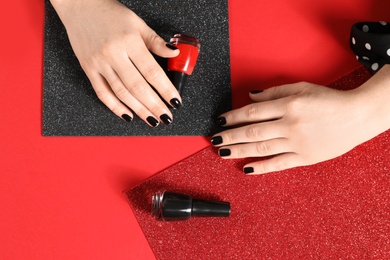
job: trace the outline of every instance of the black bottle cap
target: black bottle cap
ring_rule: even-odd
[[[181,94],[187,82],[188,76],[187,74],[181,72],[175,71],[170,71],[170,77],[171,81],[178,91],[180,95]]]
[[[211,216],[222,217],[226,217],[230,215],[230,210],[231,210],[229,202],[209,201],[194,199],[192,201],[192,216]]]

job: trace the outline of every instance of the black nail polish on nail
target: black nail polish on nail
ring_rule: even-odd
[[[167,42],[166,47],[172,50],[174,50],[179,49],[177,47],[171,44],[168,43]]]
[[[131,122],[132,121],[132,117],[128,116],[130,115],[124,114],[123,113],[122,118],[127,122]]]
[[[182,104],[181,103],[177,98],[174,98],[170,100],[170,104],[176,109],[180,107],[181,107]]]
[[[243,171],[244,171],[245,174],[253,173],[254,172],[254,168],[252,167],[244,167]]]
[[[219,151],[219,155],[222,157],[229,156],[231,155],[231,153],[230,149],[220,149]]]
[[[154,127],[158,126],[159,122],[157,119],[151,116],[150,116],[148,117],[147,118],[147,122],[153,127]]]
[[[166,125],[168,125],[172,123],[172,119],[166,114],[164,114],[160,116],[161,121]]]
[[[214,145],[217,145],[222,144],[223,140],[221,136],[216,136],[211,139],[211,143]]]
[[[227,122],[226,123],[226,118],[224,117],[218,117],[215,121],[215,122],[218,126],[222,126],[226,124]]]
[[[249,92],[252,94],[257,94],[263,92],[263,90],[253,90]]]

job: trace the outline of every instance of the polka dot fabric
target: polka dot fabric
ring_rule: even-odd
[[[378,71],[382,66],[386,64],[390,64],[390,24],[387,22],[381,21],[383,22],[361,22],[354,24],[351,30],[351,35],[350,42],[351,48],[356,55],[357,60],[367,67],[373,72]]]
[[[219,157],[213,147],[207,148],[152,177],[126,193],[134,213],[157,259],[211,259],[215,260],[238,259],[390,259],[390,130],[337,158],[315,165],[255,176],[246,176],[242,171],[242,167],[252,159],[225,160]],[[168,190],[185,193],[199,198],[231,202],[231,216],[226,218],[192,218],[186,221],[172,222],[163,222],[153,219],[150,212],[152,193],[163,190]],[[359,86],[372,75],[366,68],[362,67],[328,87],[339,89],[347,89]]]

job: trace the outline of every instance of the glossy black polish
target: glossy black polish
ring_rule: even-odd
[[[263,92],[263,90],[253,90],[249,92],[252,94],[258,94]]]
[[[181,103],[177,98],[174,98],[170,100],[170,104],[171,104],[173,108],[178,109],[180,107],[181,107],[182,104]]]
[[[130,115],[124,114],[123,113],[122,118],[127,122],[131,122],[132,121],[132,117],[128,116]]]
[[[244,171],[245,174],[253,173],[254,172],[254,168],[252,167],[244,167],[243,171]]]
[[[150,115],[147,119],[147,122],[153,127],[157,127],[159,123],[159,121],[155,118],[151,116]]]
[[[166,47],[172,50],[176,50],[179,49],[175,46],[171,44],[168,43],[167,42]]]
[[[161,121],[166,125],[168,125],[172,123],[172,119],[166,114],[164,114],[160,116]]]
[[[223,148],[225,149],[220,149],[219,151],[219,155],[222,157],[230,156],[231,154],[231,150],[229,149]]]
[[[221,136],[216,136],[211,139],[211,143],[214,145],[218,145],[223,143],[223,140]]]
[[[224,117],[218,117],[215,121],[215,122],[218,126],[222,126],[226,124],[227,122],[226,123],[226,118]]]

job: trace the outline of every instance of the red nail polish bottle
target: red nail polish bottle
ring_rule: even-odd
[[[197,38],[183,34],[175,34],[173,38],[170,39],[170,44],[175,46],[180,50],[180,54],[173,58],[168,59],[168,69],[171,73],[171,79],[180,94],[186,83],[188,76],[192,74],[199,54],[200,44]]]

